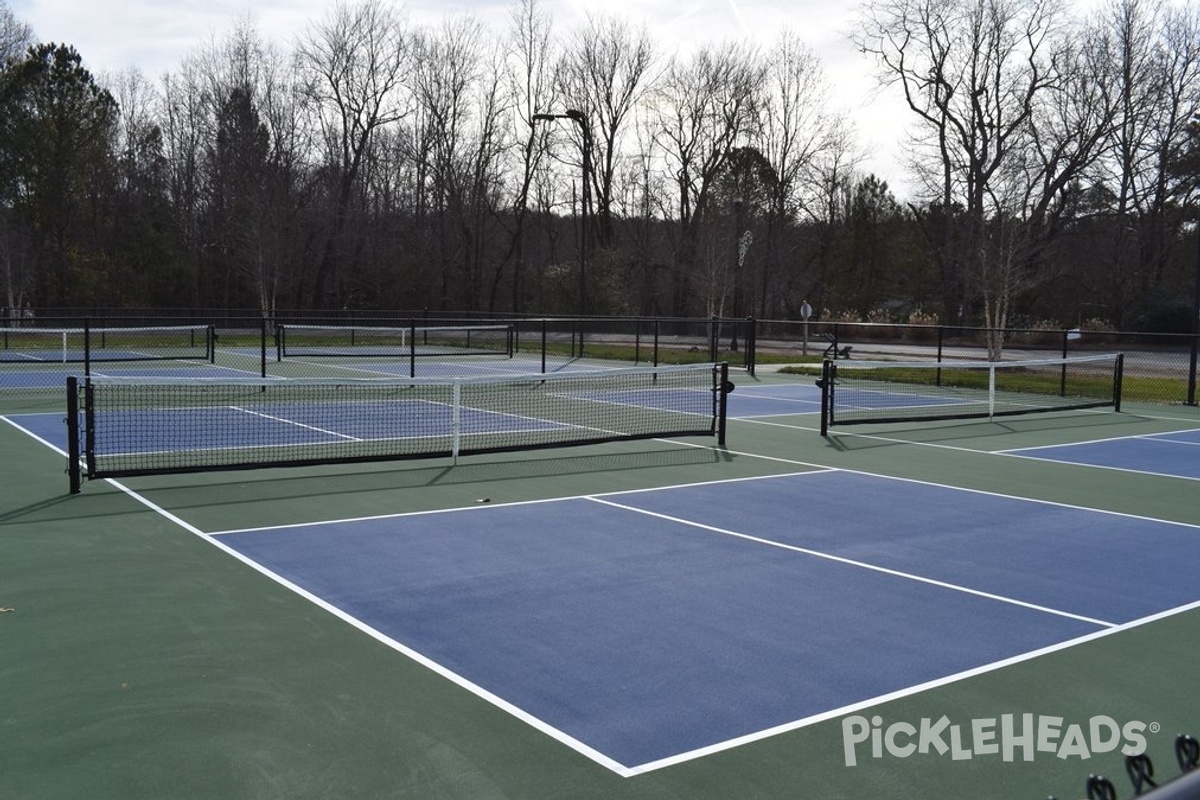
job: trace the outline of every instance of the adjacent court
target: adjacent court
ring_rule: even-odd
[[[1038,459],[1104,467],[1177,477],[1200,478],[1200,430],[1194,429],[1166,433],[1107,439],[1067,445],[1051,445],[1007,451],[1012,454]]]

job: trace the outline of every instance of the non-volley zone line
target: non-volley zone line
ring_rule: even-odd
[[[621,774],[637,773],[834,714],[842,709],[1095,636],[1196,601],[1196,529],[932,486],[844,472],[820,472],[429,513],[212,534],[221,544],[403,648],[481,692]],[[1130,574],[1129,548],[1148,555]],[[839,508],[798,519],[795,508],[824,509]],[[1107,596],[1114,582],[1126,587],[1118,598]],[[931,524],[931,507],[950,517]]]
[[[999,452],[1004,455],[1166,477],[1200,480],[1200,428],[1189,428],[1183,430],[1105,438],[1073,443],[1011,449]]]

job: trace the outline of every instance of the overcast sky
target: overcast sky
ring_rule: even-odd
[[[857,4],[823,0],[544,0],[541,6],[551,14],[560,35],[581,22],[587,12],[608,13],[643,24],[666,53],[685,52],[701,44],[744,38],[769,46],[785,26],[791,28],[819,54],[834,90],[835,103],[854,120],[859,144],[870,158],[862,167],[886,180],[904,199],[904,174],[895,161],[906,118],[898,97],[878,94],[871,76],[871,66],[846,39],[855,19]],[[335,0],[33,0],[7,0],[15,17],[31,25],[38,40],[74,45],[91,71],[100,74],[135,67],[152,79],[175,69],[186,54],[226,35],[248,12],[264,38],[286,49],[313,22],[326,18]],[[452,13],[468,12],[500,34],[506,29],[511,2],[501,0],[416,0],[404,4],[415,23],[429,23]]]

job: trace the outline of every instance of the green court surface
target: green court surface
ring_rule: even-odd
[[[844,725],[851,716],[913,725],[946,717],[968,737],[975,720],[1061,718],[1060,745],[1069,727],[1100,717],[1144,723],[1146,748],[1160,779],[1175,776],[1175,735],[1200,735],[1200,608],[1193,602],[1072,642],[964,674],[642,771],[626,775],[563,743],[507,706],[473,691],[269,575],[207,533],[527,502],[833,469],[995,494],[1180,524],[1200,540],[1199,484],[1191,478],[1019,457],[1012,450],[1200,429],[1200,410],[1184,406],[1124,406],[1123,410],[1059,413],[992,421],[849,427],[822,439],[814,413],[731,418],[726,448],[707,438],[656,440],[450,459],[146,477],[88,483],[79,495],[69,495],[64,456],[17,428],[21,412],[53,409],[44,396],[0,398],[0,661],[0,798],[289,798],[1009,798],[1082,797],[1088,774],[1104,774],[1131,797],[1121,752],[1040,751],[1030,760],[986,753],[872,754],[870,741],[857,746],[855,765],[847,765]],[[737,395],[811,379],[736,374]],[[807,497],[786,512],[799,532],[829,511]],[[1152,543],[1132,543],[1126,555],[1131,565],[1141,562]],[[938,533],[942,508],[919,509]],[[984,557],[982,548],[957,554],[961,563]],[[821,608],[796,607],[797,617],[823,613]],[[882,513],[863,495],[863,513]],[[710,648],[719,655],[726,644],[714,636]],[[1118,599],[1129,587],[1107,586]]]

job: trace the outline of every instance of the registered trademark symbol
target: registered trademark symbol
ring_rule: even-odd
[[[1155,722],[1149,723],[1149,731],[1155,734],[1159,732],[1161,727],[1159,723]]]

